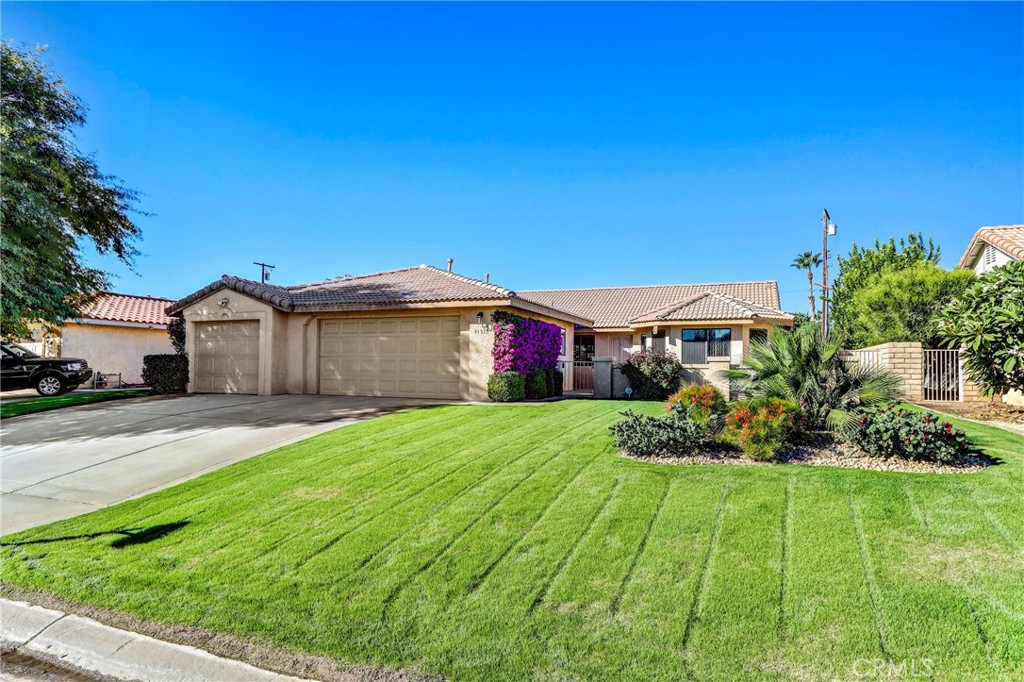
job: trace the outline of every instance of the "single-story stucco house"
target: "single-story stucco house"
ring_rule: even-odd
[[[175,301],[167,298],[104,292],[84,308],[80,317],[66,322],[60,327],[35,325],[31,328],[32,338],[19,343],[45,357],[74,357],[86,359],[94,372],[110,375],[120,375],[122,383],[142,384],[142,368],[144,355],[172,353],[173,349],[168,332],[168,325],[171,319],[164,310]]]
[[[274,394],[330,394],[485,400],[492,367],[491,314],[501,309],[558,325],[565,334],[561,358],[568,388],[572,389],[574,366],[588,364],[595,355],[607,354],[620,361],[643,346],[675,353],[688,366],[694,380],[711,380],[716,370],[739,363],[750,338],[775,324],[791,326],[793,317],[780,310],[778,288],[775,281],[535,291],[516,291],[456,273],[427,265],[293,286],[271,285],[226,275],[168,307],[167,314],[185,316],[191,392]]]

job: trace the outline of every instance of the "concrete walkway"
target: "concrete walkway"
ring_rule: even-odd
[[[163,682],[303,682],[298,678],[266,671],[241,662],[219,657],[198,648],[165,642],[157,639],[107,626],[88,618],[0,598],[0,635],[5,651],[13,649],[18,654],[76,672],[80,671],[102,679]]]
[[[202,474],[328,430],[414,406],[438,404],[427,400],[370,397],[196,395],[192,396],[139,398],[63,409],[7,419],[0,425],[0,504],[2,508],[0,531],[4,534],[85,513],[185,481]]]

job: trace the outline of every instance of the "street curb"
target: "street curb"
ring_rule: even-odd
[[[154,638],[104,625],[91,619],[0,597],[0,637],[5,649],[14,649],[25,655],[63,667],[119,681],[150,682],[310,682],[299,678],[267,671],[241,662],[220,657],[198,648],[166,642]]]

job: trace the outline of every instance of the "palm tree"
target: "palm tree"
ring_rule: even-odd
[[[866,368],[844,359],[839,342],[834,339],[821,339],[819,323],[808,323],[793,331],[772,327],[766,341],[753,342],[743,362],[750,370],[729,370],[728,375],[748,398],[779,398],[797,403],[813,428],[825,428],[842,433],[855,426],[856,410],[897,400],[900,396],[900,378],[889,370]]]
[[[809,317],[812,322],[816,321],[815,305],[813,285],[813,268],[817,267],[821,265],[821,254],[808,251],[798,254],[790,266],[798,269],[806,269],[809,286]]]

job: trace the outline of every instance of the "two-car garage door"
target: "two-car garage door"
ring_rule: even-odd
[[[459,343],[460,321],[458,317],[436,317],[400,318],[322,320],[320,328],[319,369],[319,392],[325,394],[438,398],[459,399]]]

